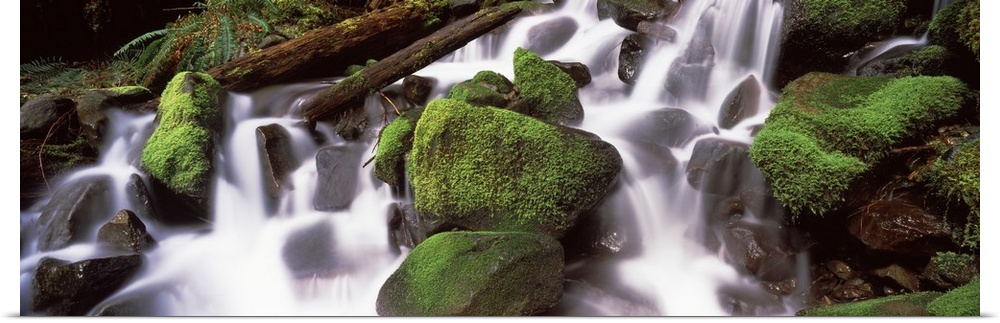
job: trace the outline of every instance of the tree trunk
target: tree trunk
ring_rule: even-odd
[[[336,84],[303,106],[303,117],[306,122],[312,122],[331,119],[340,113],[347,110],[368,95],[391,84],[396,81],[425,67],[440,58],[460,48],[472,40],[504,24],[514,18],[522,10],[516,6],[504,6],[482,9],[467,17],[457,21],[351,76]]]
[[[402,1],[389,7],[308,32],[299,37],[210,69],[208,73],[230,91],[251,91],[265,86],[298,80],[342,74],[349,64],[361,64],[368,59],[377,59],[395,52],[438,29],[448,20],[450,13],[447,3],[412,1]]]

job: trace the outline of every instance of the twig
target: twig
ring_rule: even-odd
[[[50,190],[51,188],[45,174],[44,161],[43,162],[44,149],[47,143],[47,142],[54,132],[55,127],[61,124],[65,117],[69,115],[69,111],[63,114],[52,124],[47,132],[46,136],[42,142],[38,149],[38,153],[39,167],[41,174],[47,190]]]
[[[402,114],[401,113],[397,107],[391,99],[384,94],[384,92],[380,91],[378,91],[381,96],[387,101],[389,102],[395,112],[397,116]]]

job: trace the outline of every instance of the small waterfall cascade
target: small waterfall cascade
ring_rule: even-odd
[[[598,20],[596,0],[568,1],[553,11],[519,18],[414,74],[437,79],[430,99],[444,97],[451,86],[490,69],[513,79],[512,55],[517,47],[531,48],[546,59],[586,64],[593,81],[578,91],[586,116],[579,128],[594,133],[617,148],[625,163],[617,185],[595,213],[624,228],[608,236],[609,244],[628,251],[599,260],[582,260],[567,264],[567,279],[587,282],[568,289],[551,315],[791,315],[801,308],[798,299],[769,294],[758,279],[744,267],[730,242],[730,226],[763,228],[759,231],[782,236],[780,207],[762,208],[733,219],[713,219],[719,204],[753,187],[767,187],[745,158],[723,176],[691,176],[691,164],[703,162],[703,146],[718,145],[724,150],[744,152],[776,101],[775,89],[767,87],[773,77],[783,12],[782,3],[768,0],[685,1],[677,14],[656,24],[677,31],[673,40],[653,40],[634,85],[619,81],[617,71],[621,40],[631,33],[608,19]],[[146,253],[140,272],[117,292],[95,307],[90,314],[132,302],[150,306],[156,315],[345,316],[374,315],[379,289],[410,251],[393,245],[387,237],[389,215],[413,198],[398,193],[374,177],[371,165],[364,166],[374,155],[376,133],[385,125],[383,99],[376,94],[366,100],[365,109],[371,127],[357,140],[344,140],[331,125],[319,124],[313,132],[300,125],[300,105],[329,86],[334,79],[268,87],[251,93],[228,93],[223,111],[226,121],[218,152],[208,224],[191,227],[162,226],[152,220],[145,223],[159,245]],[[60,186],[91,175],[110,176],[113,192],[123,192],[134,173],[146,181],[138,157],[153,128],[154,115],[110,112],[111,130],[99,163],[65,178]],[[22,213],[21,291],[23,315],[30,300],[31,278],[39,258],[48,257],[77,261],[103,254],[94,242],[78,243],[59,250],[38,252],[32,234],[42,209],[38,206]],[[257,128],[273,125],[287,132],[293,157],[287,188],[276,198],[269,196],[262,175],[262,152],[258,149]],[[317,211],[318,158],[332,149],[357,171],[346,177],[352,198],[347,206],[333,211]],[[672,144],[659,144],[640,137],[663,129],[643,129],[644,120],[665,111],[687,115],[695,126]],[[752,88],[748,105],[755,107],[732,120],[725,108],[736,88]],[[804,255],[794,254],[783,260],[784,270],[796,272],[804,282]],[[108,220],[118,210],[139,207],[116,193],[108,208]],[[744,198],[744,203],[768,205],[764,197]]]

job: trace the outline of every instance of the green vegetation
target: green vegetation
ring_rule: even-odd
[[[864,1],[860,2],[851,0],[805,0],[797,2],[802,8],[805,17],[809,23],[822,28],[826,31],[845,32],[871,32],[882,33],[894,29],[896,23],[901,20],[906,7],[906,0],[886,0]]]
[[[956,288],[950,291],[931,302],[927,308],[930,313],[935,316],[980,316],[980,280],[978,277],[964,286]]]
[[[943,294],[938,292],[919,292],[914,293],[890,296],[854,302],[830,305],[807,309],[799,312],[797,315],[802,316],[924,316],[928,315],[927,306]]]
[[[447,98],[464,101],[470,104],[478,106],[488,106],[504,108],[511,102],[506,95],[513,92],[512,83],[505,77],[495,72],[485,70],[479,72],[470,80],[464,81],[453,86],[448,94]]]
[[[439,99],[430,103],[417,124],[413,147],[407,163],[417,211],[435,221],[450,221],[477,230],[541,232],[561,236],[569,226],[570,212],[597,203],[616,178],[621,166],[621,158],[611,144],[583,136],[576,132],[510,111],[488,107],[480,108],[453,99]]]
[[[159,124],[143,149],[141,159],[143,169],[177,193],[198,196],[205,193],[211,177],[214,146],[212,131],[221,126],[221,113],[217,96],[222,87],[206,73],[183,72],[175,76],[164,90],[157,116]]]
[[[382,129],[379,137],[375,160],[374,173],[376,177],[389,184],[395,186],[399,186],[403,185],[405,178],[405,160],[412,147],[414,129],[423,112],[423,108],[412,110],[405,112]]]
[[[847,77],[823,73],[810,73],[792,82],[785,88],[780,101],[770,114],[750,150],[751,157],[770,182],[776,197],[795,213],[809,211],[815,214],[822,214],[834,207],[842,200],[842,194],[852,182],[887,154],[893,145],[933,126],[935,122],[955,115],[969,97],[967,88],[962,82],[952,77],[915,77],[896,79],[869,77]]]
[[[20,65],[20,104],[22,105],[28,101],[45,94],[52,94],[72,98],[79,97],[86,89],[115,87],[128,84],[128,77],[131,73],[131,66],[125,61],[114,61],[103,63],[86,63],[66,62],[56,56],[54,58],[41,58]]]
[[[951,49],[964,48],[973,53],[978,61],[979,57],[980,21],[979,0],[961,0],[950,5],[939,12],[930,23],[929,28],[929,39],[930,43],[944,46]]]
[[[140,86],[123,86],[117,87],[107,89],[107,90],[115,93],[121,95],[128,95],[126,96],[139,95],[149,93],[152,95],[148,89],[144,87]]]
[[[938,252],[930,261],[923,271],[923,275],[929,280],[940,286],[948,286],[956,282],[961,283],[967,282],[973,277],[978,276],[979,270],[979,265],[975,256],[968,254],[961,254],[950,252]]]
[[[966,224],[959,240],[962,246],[973,248],[978,248],[979,243],[980,203],[980,140],[979,138],[954,146],[955,151],[951,158],[940,158],[935,161],[930,172],[930,179],[939,193],[950,199],[959,201],[969,207],[969,213],[964,221]],[[948,151],[941,151],[942,155],[947,155]]]
[[[534,314],[555,304],[562,292],[563,264],[563,252],[560,244],[552,238],[544,235],[515,232],[508,233],[488,232],[446,232],[434,235],[418,245],[414,249],[381,288],[378,299],[377,308],[380,315],[399,316],[496,315],[517,316]]]
[[[519,47],[514,52],[514,72],[515,76],[514,83],[520,91],[521,99],[525,101],[530,111],[520,111],[546,121],[560,123],[573,120],[564,116],[566,109],[580,108],[580,117],[582,117],[582,107],[573,107],[574,103],[577,99],[575,82],[570,75],[564,72],[556,66],[530,51]]]
[[[297,37],[310,30],[334,24],[349,18],[357,16],[363,13],[363,9],[359,6],[348,6],[338,5],[331,1],[311,0],[272,0],[277,10],[273,11],[269,10],[262,12],[262,17],[278,30],[292,37]]]

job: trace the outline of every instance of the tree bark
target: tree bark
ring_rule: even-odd
[[[482,9],[471,15],[455,22],[395,53],[336,84],[312,100],[306,103],[303,108],[303,117],[307,123],[330,119],[347,110],[368,95],[391,84],[396,81],[425,67],[440,58],[460,48],[472,40],[508,22],[521,12],[521,8],[516,6],[502,6]]]
[[[417,1],[402,1],[391,6],[343,21],[337,24],[313,30],[299,37],[210,69],[208,73],[219,82],[225,90],[241,92],[254,90],[264,86],[304,79],[336,75],[343,72],[349,64],[361,64],[368,59],[379,59],[397,51],[440,28],[448,20],[450,13],[448,6],[435,1],[428,4],[413,4]]]

